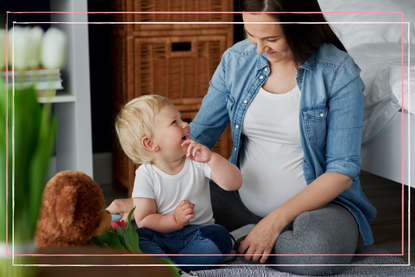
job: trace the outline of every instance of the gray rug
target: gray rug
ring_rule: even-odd
[[[395,276],[404,277],[415,276],[415,267],[408,265],[401,259],[395,256],[355,256],[352,261],[355,266],[348,266],[341,274],[331,275],[337,277],[362,276],[386,276],[390,277]],[[239,257],[235,260],[227,264],[241,264],[241,266],[219,266],[212,269],[195,271],[190,273],[202,277],[263,277],[267,276],[274,277],[288,277],[301,276],[278,271],[274,269],[264,266],[246,266],[246,264],[257,264],[252,262],[246,262],[243,257]],[[376,247],[372,245],[368,246],[363,245],[363,243],[359,243],[356,254],[389,254],[387,251]],[[306,275],[300,275],[303,277]]]

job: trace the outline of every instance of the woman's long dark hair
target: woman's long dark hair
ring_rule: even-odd
[[[341,42],[328,24],[281,24],[280,26],[294,57],[294,62],[299,65],[305,62],[318,48],[323,43],[331,43],[339,49],[347,52],[345,48]],[[241,12],[289,12],[287,13],[270,13],[269,15],[273,17],[279,22],[327,22],[322,13],[288,13],[291,12],[322,12],[317,0],[239,0],[239,7]]]

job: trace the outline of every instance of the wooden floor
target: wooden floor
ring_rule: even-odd
[[[373,205],[377,208],[378,213],[371,225],[375,240],[375,246],[387,250],[390,254],[395,254],[407,263],[408,259],[408,187],[404,186],[404,209],[402,210],[402,185],[398,183],[362,171],[360,178],[364,192]],[[107,206],[111,203],[113,199],[128,197],[128,192],[126,188],[119,188],[115,189],[110,186],[104,186],[103,191]],[[410,263],[415,266],[415,244],[412,239],[415,239],[415,224],[411,224],[411,232]],[[414,193],[415,189],[411,188],[411,203],[415,202]],[[414,204],[411,204],[411,214],[415,213]],[[402,222],[404,222],[404,227],[402,231]],[[403,211],[404,218],[401,217]]]
[[[364,192],[373,205],[377,208],[377,216],[371,225],[375,240],[374,245],[387,251],[392,254],[401,254],[396,256],[402,258],[407,264],[408,260],[408,187],[405,185],[403,190],[404,194],[402,199],[402,184],[398,183],[370,174],[366,172],[362,172],[360,178]],[[415,244],[413,241],[415,238],[415,227],[412,215],[410,236],[411,235],[410,243],[410,263],[415,266]],[[411,196],[411,215],[415,213],[414,204],[415,201],[414,194],[415,189],[411,188],[410,192]],[[403,211],[402,208],[402,202],[404,202]],[[402,229],[402,221],[404,223]]]

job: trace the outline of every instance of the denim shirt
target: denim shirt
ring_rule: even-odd
[[[338,49],[332,44],[323,44],[310,57],[306,62],[299,66],[296,77],[297,84],[301,92],[299,112],[300,118],[299,122],[302,148],[304,153],[303,168],[306,183],[309,184],[325,172],[334,172],[346,175],[353,179],[352,185],[332,201],[344,206],[353,214],[356,219],[365,244],[371,244],[375,241],[369,224],[376,216],[376,210],[366,197],[362,190],[359,178],[361,161],[360,157],[363,123],[363,96],[364,85],[360,77],[360,69],[348,54]],[[260,88],[266,81],[270,72],[267,56],[257,54],[256,47],[246,39],[236,44],[224,53],[221,61],[212,78],[208,92],[202,102],[201,108],[191,124],[191,138],[212,149],[230,121],[233,144],[232,154],[229,159],[235,166],[239,164],[238,155],[243,146],[242,124],[247,109]]]

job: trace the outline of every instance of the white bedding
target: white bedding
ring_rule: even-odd
[[[330,25],[350,54],[362,70],[361,75],[366,87],[364,92],[365,96],[363,142],[367,142],[382,130],[400,110],[409,111],[415,116],[415,57],[411,59],[410,93],[408,93],[408,69],[407,65],[408,25],[404,25],[404,31],[402,36],[402,28],[401,23],[403,13],[403,22],[410,22],[410,32],[411,42],[415,43],[415,0],[318,0],[323,12],[346,12],[344,13],[325,13],[324,15],[329,22],[334,22]],[[404,73],[404,94],[402,106],[402,39],[405,44]],[[411,51],[415,52],[415,44],[412,44]],[[408,100],[408,96],[410,96],[411,106]]]
[[[411,106],[410,112],[415,115],[415,61],[414,57],[410,62],[411,69],[410,78],[412,86],[410,89],[410,106],[408,99],[408,64],[406,56],[404,59],[404,71],[402,75],[402,51],[401,44],[395,43],[371,43],[367,44],[362,44],[347,50],[362,70],[361,75],[366,87],[364,93],[365,96],[363,142],[366,142],[375,136],[396,114],[401,109],[408,112]],[[404,102],[402,106],[402,76],[404,78]],[[415,50],[415,44],[411,48]]]

